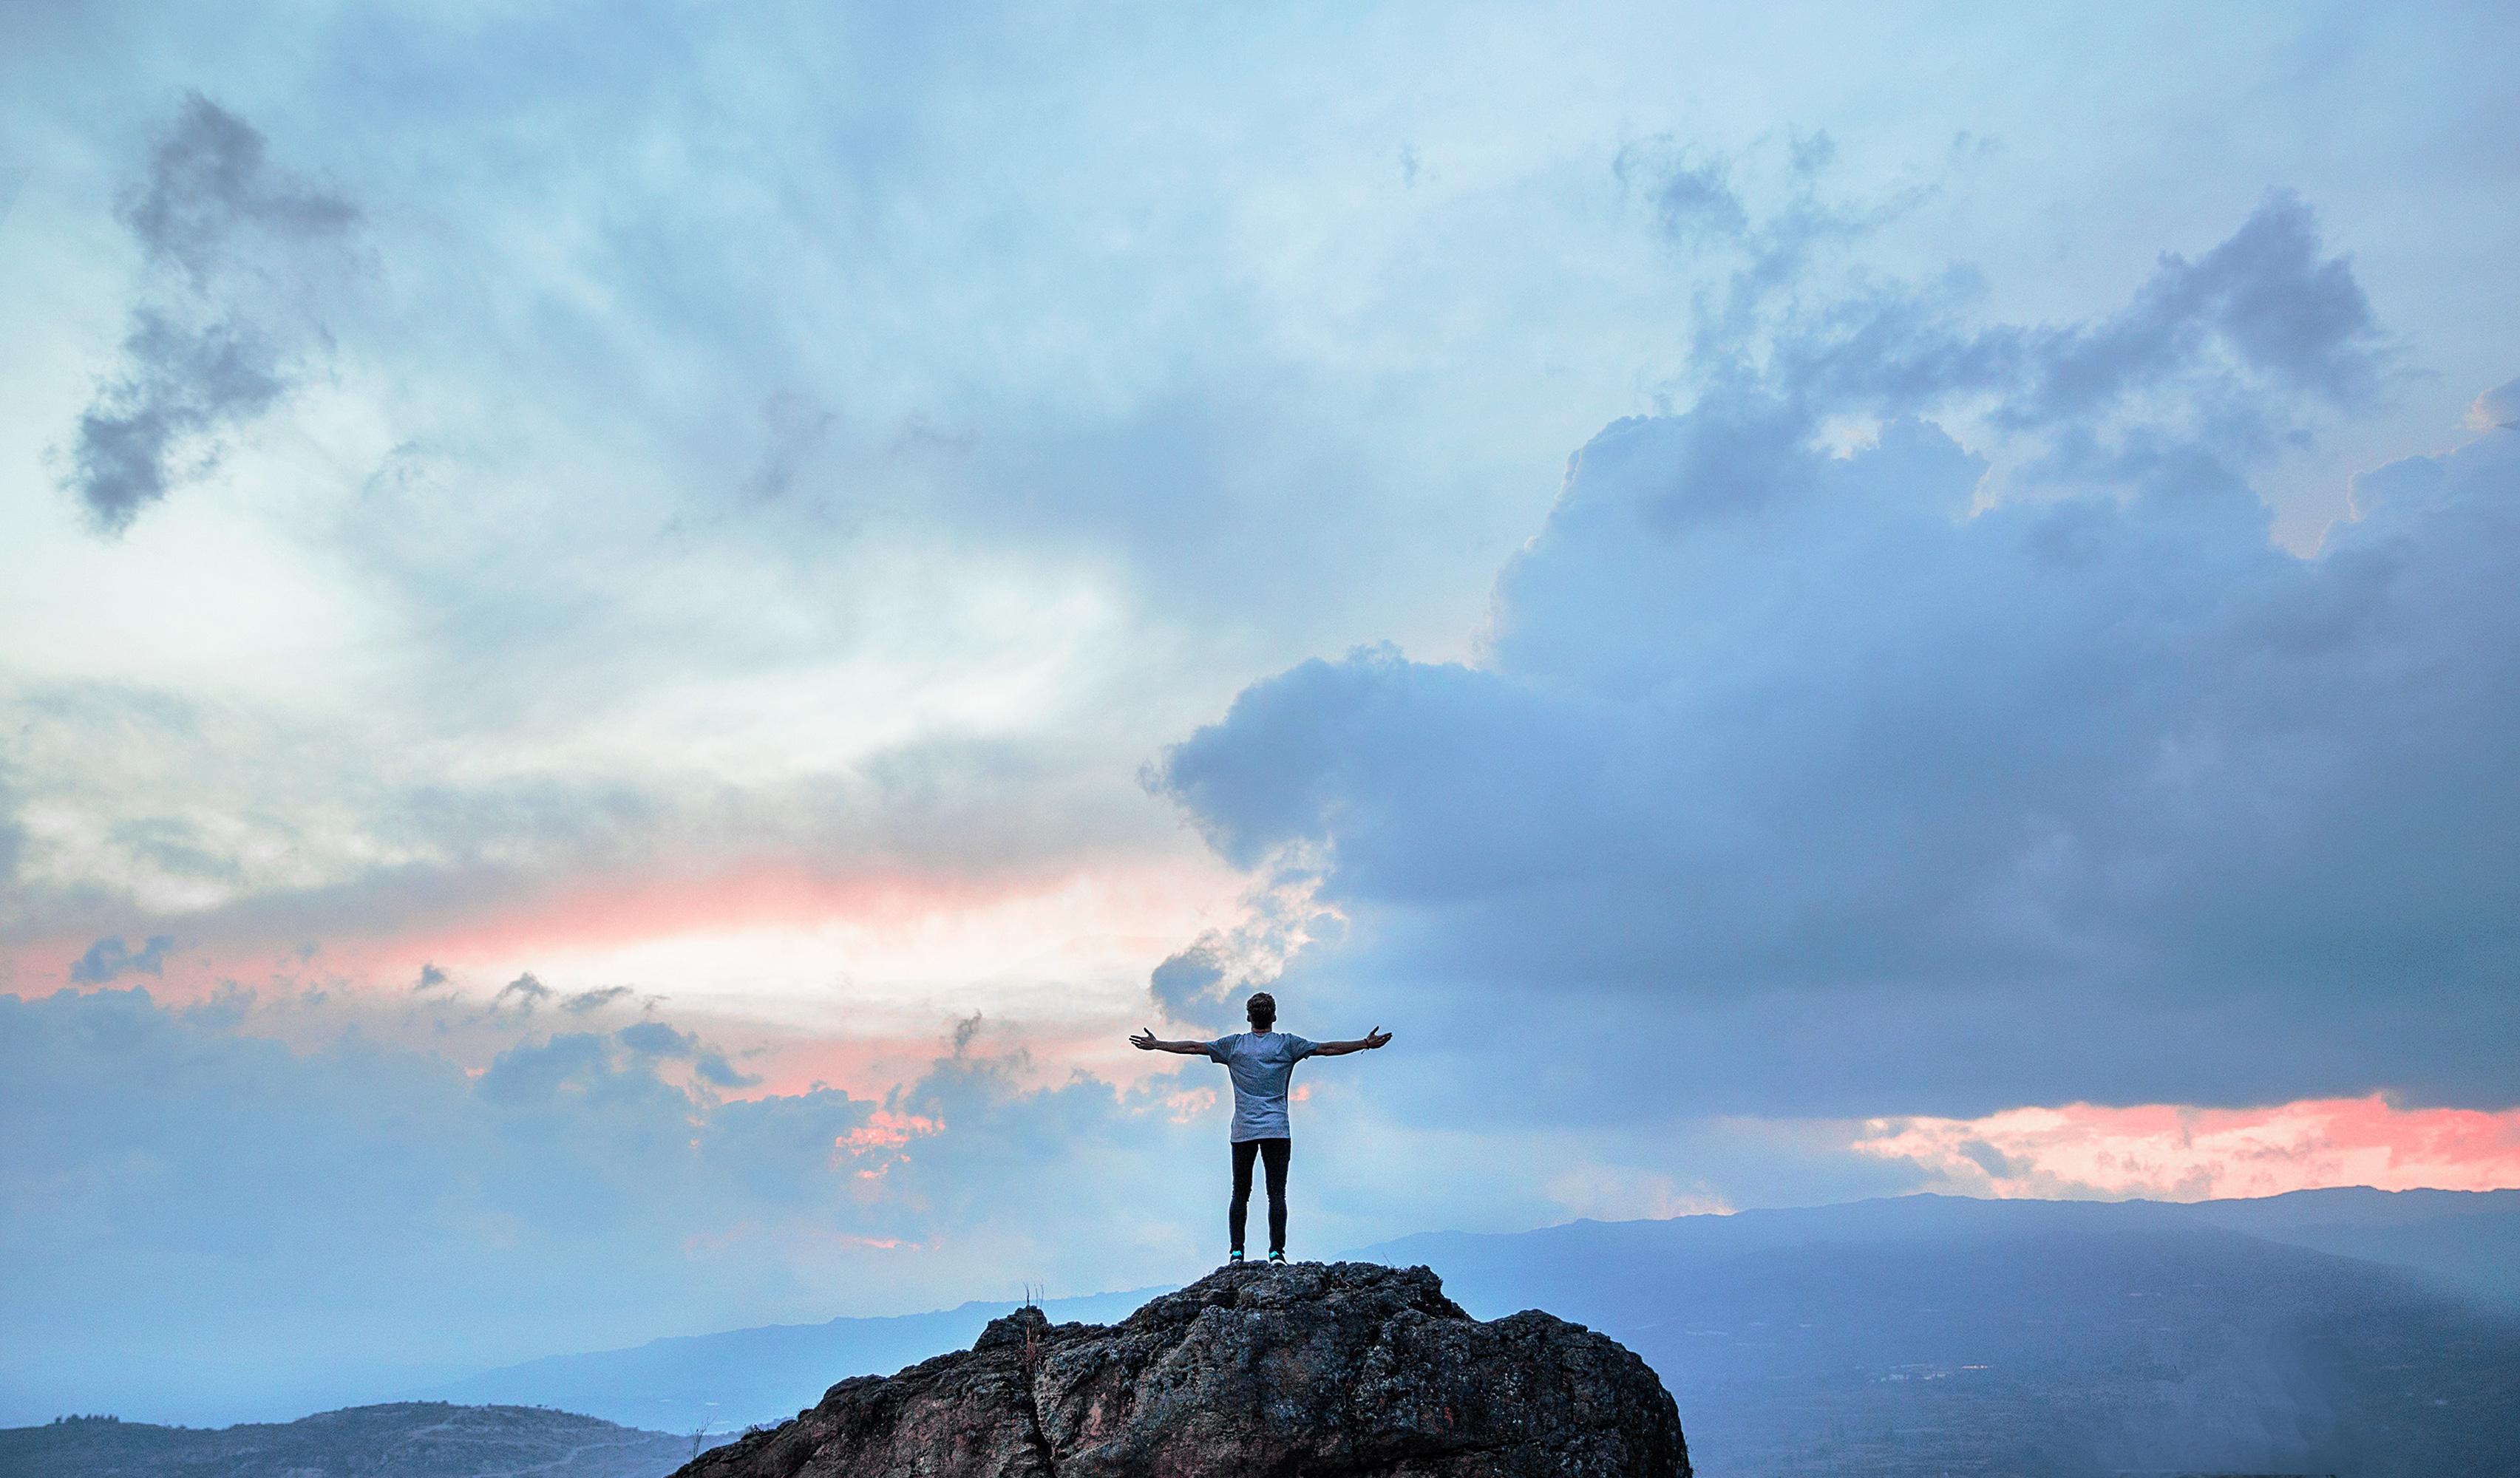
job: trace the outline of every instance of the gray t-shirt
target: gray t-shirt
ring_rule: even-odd
[[[1289,1137],[1287,1095],[1293,1065],[1318,1050],[1316,1043],[1293,1034],[1275,1032],[1231,1034],[1206,1045],[1210,1058],[1228,1068],[1235,1091],[1235,1108],[1230,1137],[1233,1142]]]

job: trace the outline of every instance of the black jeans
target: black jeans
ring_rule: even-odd
[[[1255,1154],[1264,1162],[1269,1202],[1270,1248],[1274,1252],[1283,1252],[1286,1221],[1285,1187],[1291,1141],[1282,1138],[1238,1142],[1232,1144],[1233,1191],[1229,1217],[1232,1249],[1238,1253],[1244,1249],[1247,1213]]]

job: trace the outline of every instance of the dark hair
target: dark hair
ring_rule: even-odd
[[[1277,1013],[1277,1005],[1272,995],[1266,992],[1256,992],[1246,1001],[1246,1015],[1255,1026],[1265,1030],[1274,1024]]]

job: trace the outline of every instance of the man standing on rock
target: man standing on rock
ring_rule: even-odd
[[[1129,1039],[1140,1050],[1206,1056],[1229,1069],[1236,1096],[1232,1128],[1233,1193],[1229,1213],[1231,1243],[1229,1266],[1244,1262],[1245,1227],[1255,1154],[1265,1165],[1269,1201],[1270,1264],[1283,1265],[1286,1221],[1285,1181],[1290,1149],[1287,1098],[1293,1065],[1309,1056],[1338,1055],[1384,1047],[1393,1039],[1377,1027],[1356,1041],[1318,1043],[1273,1030],[1277,1009],[1273,995],[1262,991],[1249,997],[1245,1010],[1253,1031],[1226,1036],[1211,1042],[1158,1040],[1147,1029]]]

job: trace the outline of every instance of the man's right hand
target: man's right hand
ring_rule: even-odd
[[[1150,1029],[1143,1029],[1140,1033],[1128,1038],[1134,1047],[1142,1051],[1153,1051],[1159,1044]]]

